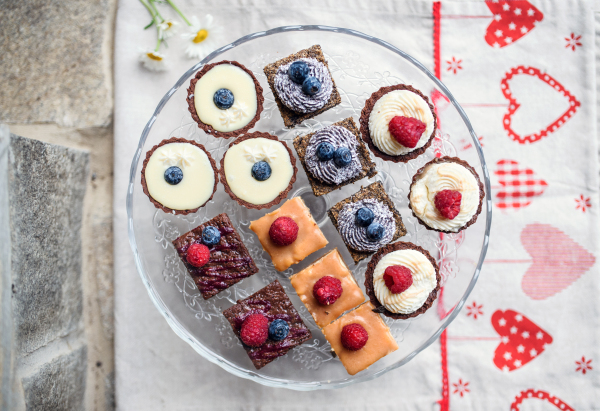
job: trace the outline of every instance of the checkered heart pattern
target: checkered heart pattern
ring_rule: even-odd
[[[533,197],[541,195],[545,190],[547,183],[541,179],[535,178],[535,172],[529,168],[522,168],[517,161],[504,159],[497,162],[497,168],[494,172],[497,176],[501,187],[496,194],[496,207],[503,209],[510,209],[508,208],[518,209],[530,205]]]

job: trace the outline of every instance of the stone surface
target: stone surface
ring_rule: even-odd
[[[12,308],[14,321],[15,349],[20,353],[29,353],[58,338],[83,329],[82,318],[83,299],[81,280],[81,230],[83,211],[83,200],[86,189],[89,165],[89,156],[87,152],[52,145],[12,135],[9,150],[8,182],[10,203],[9,212],[11,239],[11,267],[13,282]]]
[[[22,379],[26,411],[43,411],[47,410],[60,411],[70,411],[85,410],[84,401],[86,384],[87,362],[87,347],[83,346],[75,351],[57,358],[40,368],[34,375]]]
[[[81,127],[105,125],[111,121],[112,109],[112,24],[113,18],[111,8],[112,0],[71,0],[67,1],[51,0],[32,0],[22,1],[0,0],[0,50],[2,54],[0,61],[0,81],[3,85],[0,89],[0,121],[16,123],[54,122],[62,125]]]

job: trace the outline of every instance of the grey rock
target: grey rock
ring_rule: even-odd
[[[72,411],[83,410],[86,384],[87,368],[87,345],[79,349],[58,358],[43,366],[33,375],[22,379],[26,407],[26,411],[43,411],[47,410],[60,411]]]
[[[11,238],[12,305],[16,351],[21,354],[32,352],[58,338],[83,330],[82,318],[81,251],[81,229],[83,213],[83,202],[89,170],[89,154],[84,152],[11,135],[8,166],[9,219]]]
[[[110,42],[104,40],[110,37],[109,0],[90,1],[86,0],[30,0],[24,1],[0,0],[0,49],[2,56],[0,63],[0,121],[15,123],[54,122],[61,125],[79,127],[105,125],[111,121],[112,101],[112,91],[110,85]]]

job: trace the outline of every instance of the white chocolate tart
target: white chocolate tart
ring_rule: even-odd
[[[254,126],[259,119],[263,108],[264,98],[262,94],[262,88],[252,72],[238,62],[232,61],[223,61],[206,65],[197,73],[190,83],[187,100],[188,108],[194,120],[198,123],[198,127],[215,137],[229,138],[236,137],[245,133]],[[227,108],[219,108],[212,99],[219,89],[228,89],[233,95],[233,104]]]
[[[295,158],[286,144],[268,133],[254,132],[241,137],[233,141],[221,160],[220,179],[230,197],[246,208],[259,209],[268,208],[279,203],[286,198],[296,179],[297,168]],[[270,177],[261,182],[252,176],[252,169],[254,164],[260,162],[267,162],[271,171]]]
[[[163,141],[148,151],[142,167],[141,178],[143,190],[153,204],[167,213],[178,214],[187,214],[196,211],[212,199],[217,187],[218,175],[216,164],[206,149],[201,144],[181,138],[174,137]],[[168,183],[165,173],[172,167],[179,168],[182,178],[177,182]]]

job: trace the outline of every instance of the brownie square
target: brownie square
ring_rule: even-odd
[[[399,348],[389,329],[378,313],[373,312],[374,306],[369,302],[341,317],[334,322],[323,328],[323,333],[330,344],[333,350],[340,359],[349,374],[353,375],[367,368],[374,363]],[[367,332],[369,337],[365,346],[356,351],[352,351],[345,348],[341,342],[341,334],[344,326],[354,323],[360,324]]]
[[[346,204],[357,202],[366,199],[375,199],[380,201],[390,209],[394,217],[396,225],[396,231],[390,243],[405,235],[407,231],[402,221],[402,217],[385,191],[381,182],[378,181],[366,187],[362,188],[355,194],[339,202],[328,210],[328,215],[334,226],[339,232],[338,223],[338,216],[340,212]],[[376,251],[360,251],[352,249],[346,244],[347,248],[356,264],[363,259],[373,254]]]
[[[306,120],[314,117],[341,103],[341,98],[330,71],[330,75],[333,83],[333,89],[329,101],[322,108],[310,113],[302,113],[293,111],[282,103],[274,86],[274,80],[279,67],[292,62],[301,58],[314,58],[326,66],[329,72],[329,68],[319,45],[315,45],[307,49],[302,50],[296,53],[268,65],[263,69],[270,87],[272,91],[285,125],[288,128],[292,128]]]
[[[173,241],[173,245],[202,295],[204,299],[208,299],[221,291],[254,274],[259,271],[239,235],[233,226],[227,214],[223,212]],[[201,238],[203,229],[208,226],[213,226],[218,228],[221,234],[221,239],[219,243],[213,246],[209,246],[210,252],[210,258],[208,264],[198,268],[191,265],[187,262],[187,250],[193,244],[202,242]]]
[[[295,347],[312,338],[312,334],[305,325],[279,282],[276,280],[260,290],[243,300],[238,300],[237,304],[225,310],[223,314],[229,322],[235,334],[239,339],[242,325],[248,315],[258,313],[265,315],[270,323],[277,319],[284,319],[289,324],[289,333],[283,340],[275,341],[268,338],[261,347],[250,347],[242,344],[254,366],[258,370],[274,360],[282,356]]]
[[[305,269],[294,275],[290,278],[292,285],[319,327],[324,327],[330,323],[346,311],[351,309],[364,302],[365,296],[336,248],[325,255]],[[316,282],[324,276],[330,276],[339,279],[343,290],[341,296],[332,305],[322,305],[315,298],[313,294],[313,288]]]
[[[362,171],[356,176],[338,185],[325,183],[316,178],[311,174],[306,165],[305,160],[306,149],[311,139],[316,132],[301,136],[296,137],[293,142],[295,148],[313,190],[314,196],[320,196],[329,193],[346,185],[351,184],[366,177],[371,178],[377,174],[376,165],[371,159],[369,151],[366,145],[360,136],[360,132],[353,119],[350,117],[333,124],[331,126],[338,126],[346,128],[356,137],[358,144],[358,148],[357,153],[362,166]]]

